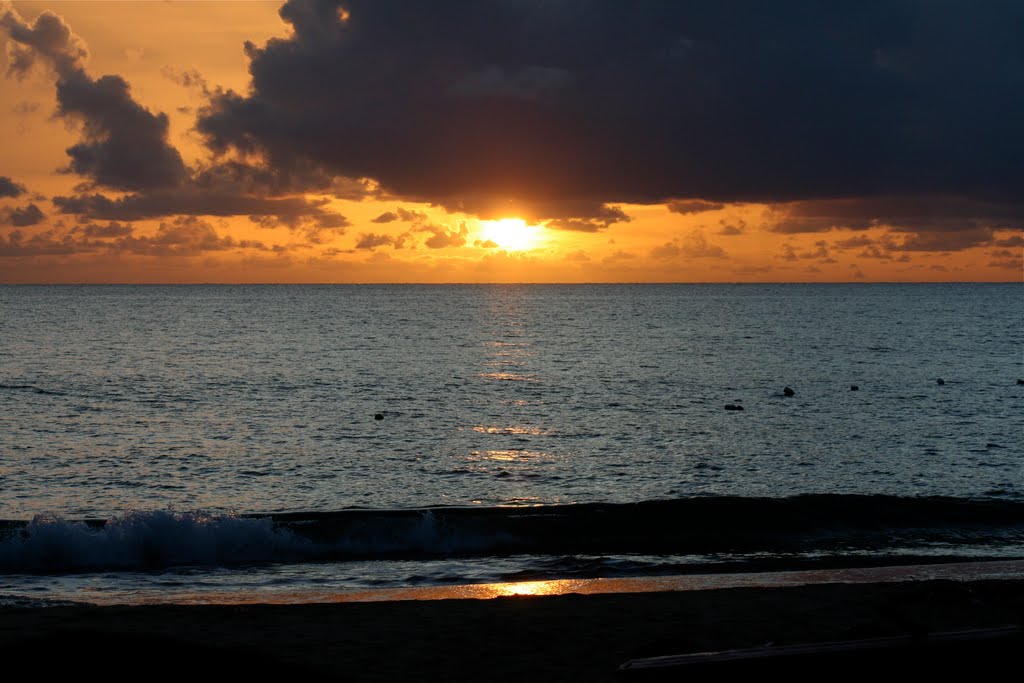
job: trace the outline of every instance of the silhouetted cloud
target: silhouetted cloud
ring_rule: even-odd
[[[100,194],[55,197],[51,200],[62,213],[75,214],[93,219],[131,221],[178,215],[234,216],[239,215],[276,216],[284,221],[302,216],[320,216],[328,212],[326,199],[307,200],[301,197],[261,197],[215,191],[205,191],[193,188],[185,189],[180,188],[172,191],[157,191],[141,194],[127,194],[115,200]]]
[[[92,219],[133,220],[181,215],[244,215],[277,216],[285,224],[311,216],[318,221],[317,228],[340,228],[347,224],[347,219],[324,208],[325,200],[308,200],[295,195],[314,190],[352,198],[364,197],[373,190],[360,180],[337,179],[312,163],[296,163],[282,169],[247,161],[223,158],[189,170],[178,151],[168,141],[168,116],[152,112],[133,99],[128,82],[116,74],[93,78],[85,70],[87,47],[59,16],[45,10],[31,23],[21,18],[11,7],[0,8],[0,26],[11,36],[8,76],[22,77],[39,61],[56,72],[57,115],[81,125],[81,140],[66,150],[71,162],[66,170],[86,178],[88,185],[129,192],[117,198],[98,193],[53,198],[58,210]],[[184,85],[207,89],[201,75],[193,71],[169,71],[165,74]]]
[[[742,220],[739,220],[734,223],[728,223],[723,220],[718,222],[722,227],[715,233],[724,236],[736,236],[744,234],[746,230],[746,222]]]
[[[167,140],[169,122],[165,113],[154,114],[133,99],[128,83],[117,75],[105,75],[95,80],[86,73],[84,63],[87,53],[85,45],[58,16],[48,11],[41,13],[31,25],[11,10],[7,9],[0,17],[0,23],[12,38],[12,57],[7,73],[22,77],[40,58],[53,68],[57,75],[58,116],[81,124],[81,140],[66,150],[70,159],[69,170],[91,180],[94,184],[120,190],[136,191],[175,186],[185,181],[188,173],[180,154]]]
[[[1024,236],[1017,234],[1006,238],[993,240],[993,244],[996,246],[1007,247],[1020,247],[1024,246]]]
[[[26,191],[24,186],[14,182],[11,178],[4,176],[0,176],[0,197],[8,197],[15,198],[20,196]]]
[[[892,246],[890,249],[904,251],[958,251],[992,243],[994,236],[993,229],[984,227],[973,227],[965,229],[928,232],[919,232],[907,235],[903,241]]]
[[[726,258],[727,254],[722,248],[709,243],[701,230],[695,230],[682,239],[677,238],[651,250],[651,257],[670,259],[683,255],[693,258]]]
[[[22,257],[56,255],[67,255],[97,250],[100,246],[87,241],[77,240],[69,235],[59,235],[52,230],[27,236],[22,230],[14,230],[6,236],[0,234],[0,257]]]
[[[177,218],[169,222],[162,222],[154,235],[142,236],[128,235],[117,240],[109,246],[111,252],[140,254],[154,256],[189,256],[212,251],[220,251],[232,249],[249,249],[264,250],[268,249],[264,243],[254,240],[236,240],[228,236],[219,236],[212,224],[192,216]]]
[[[213,150],[263,154],[273,167],[312,162],[339,176],[375,178],[396,195],[445,203],[472,197],[516,197],[526,202],[564,200],[651,202],[694,196],[709,202],[775,201],[888,194],[1015,198],[1024,184],[1024,130],[1013,122],[1024,118],[1024,58],[1018,31],[1024,16],[1021,3],[955,1],[938,4],[904,0],[882,3],[730,2],[630,3],[602,0],[529,3],[513,0],[410,3],[393,0],[289,0],[280,11],[293,35],[246,47],[252,76],[252,92],[217,91],[199,117],[198,128]],[[686,200],[676,210],[702,210]]]
[[[198,218],[189,216],[161,223],[153,234],[135,235],[132,226],[114,223],[104,226],[92,224],[77,227],[65,232],[49,230],[29,236],[17,229],[5,237],[0,234],[0,257],[20,257],[54,255],[80,255],[89,254],[158,256],[163,257],[190,257],[209,252],[243,249],[262,251],[274,251],[262,242],[255,240],[238,240],[228,236],[221,236],[211,224]]]
[[[696,199],[691,200],[674,200],[667,203],[666,206],[669,211],[685,215],[713,211],[720,210],[725,208],[725,204]]]
[[[355,247],[360,250],[372,250],[379,246],[392,245],[394,242],[394,237],[388,235],[369,233],[364,233],[360,238]]]
[[[384,224],[396,221],[409,222],[423,222],[428,218],[424,212],[412,210],[407,210],[399,207],[393,212],[389,211],[381,214],[371,220],[371,222],[379,224]]]
[[[862,230],[874,227],[885,227],[902,232],[953,231],[982,226],[1000,229],[1019,229],[1024,226],[1024,204],[1010,201],[998,202],[948,196],[883,196],[879,197],[805,201],[782,204],[775,207],[769,229],[774,232],[790,234],[799,233],[826,232],[833,229]]]
[[[12,225],[16,227],[27,227],[41,223],[45,218],[45,214],[40,210],[36,204],[31,203],[26,206],[7,209],[0,211],[0,223]]]
[[[874,240],[866,236],[861,235],[833,242],[833,247],[837,249],[844,250],[865,247],[873,244]]]
[[[463,222],[456,231],[445,226],[424,226],[420,230],[430,232],[431,236],[424,242],[425,246],[431,249],[435,249],[464,246],[468,235],[468,228]]]
[[[1011,251],[1006,249],[993,250],[989,255],[994,259],[988,263],[989,266],[999,268],[1012,269],[1018,271],[1024,271],[1024,252],[1019,250],[1015,251]]]
[[[547,222],[547,227],[556,229],[580,232],[597,232],[607,228],[616,223],[623,222],[628,222],[632,219],[619,207],[602,204],[591,207],[591,211],[581,211],[577,208],[568,210],[575,214],[571,217],[559,218],[555,217]],[[569,207],[563,207],[563,211]]]
[[[100,238],[109,238],[124,237],[133,234],[133,226],[112,221],[105,225],[90,223],[74,228],[72,232],[80,232],[87,237]]]

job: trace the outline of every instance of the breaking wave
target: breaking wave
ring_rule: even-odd
[[[784,498],[707,497],[622,504],[586,504],[532,507],[440,508],[409,510],[349,510],[257,516],[196,512],[134,511],[105,520],[69,520],[46,514],[25,522],[0,522],[0,573],[51,573],[105,570],[153,570],[186,565],[220,566],[369,559],[403,559],[528,554],[558,556],[616,554],[672,555],[726,553],[764,553],[776,556],[814,552],[884,552],[892,548],[947,548],[952,555],[970,548],[999,546],[1024,549],[1024,502],[982,499],[839,495],[807,495]]]

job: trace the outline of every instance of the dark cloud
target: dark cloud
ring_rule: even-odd
[[[1006,247],[1020,247],[1024,246],[1024,235],[1017,234],[1006,238],[996,239],[992,241],[995,246]]]
[[[66,150],[70,158],[69,171],[90,179],[93,184],[119,190],[135,191],[177,186],[186,180],[188,172],[180,155],[167,141],[169,122],[165,113],[154,114],[133,99],[128,83],[117,75],[106,75],[94,80],[85,72],[84,63],[87,52],[84,44],[59,17],[48,11],[41,13],[32,24],[22,20],[13,10],[7,9],[0,18],[0,26],[5,27],[12,40],[13,57],[9,63],[8,73],[20,77],[40,58],[53,68],[57,75],[58,116],[81,124],[81,140]]]
[[[520,218],[531,224],[546,222],[550,228],[586,232],[598,232],[616,223],[628,222],[632,219],[620,207],[589,199],[526,200],[492,195],[468,195],[458,198],[449,197],[430,200],[450,212],[463,212],[473,214],[487,220],[513,217]]]
[[[692,232],[683,239],[675,238],[671,241],[653,249],[651,253],[651,257],[658,258],[673,259],[683,255],[693,258],[726,258],[727,254],[722,248],[711,244],[701,231],[697,230]]]
[[[105,225],[90,223],[76,228],[76,232],[80,230],[86,237],[103,238],[109,238],[124,237],[133,234],[133,226],[112,221]]]
[[[351,224],[346,217],[339,214],[321,211],[317,213],[296,213],[289,215],[250,215],[249,220],[263,228],[274,228],[285,227],[294,232],[300,232],[309,244],[322,244],[333,241],[336,237],[345,234],[346,228]]]
[[[399,207],[393,212],[389,211],[381,214],[370,221],[379,224],[384,224],[396,221],[409,222],[423,222],[428,218],[424,212],[413,210],[407,210]]]
[[[999,229],[1024,229],[1024,203],[986,201],[962,197],[929,195],[925,196],[882,196],[878,197],[804,201],[781,204],[773,208],[768,230],[786,234],[823,232],[835,229],[862,230],[874,227],[884,227],[897,232],[940,232],[964,230],[982,226]]]
[[[623,222],[628,222],[632,219],[619,207],[603,204],[595,206],[592,211],[574,211],[579,214],[568,218],[553,218],[547,222],[547,227],[557,229],[581,232],[597,232],[605,229],[616,223]]]
[[[1003,249],[994,250],[988,254],[994,258],[988,265],[992,267],[1011,269],[1015,270],[1019,272],[1024,272],[1024,252],[1019,251],[1012,251]]]
[[[82,124],[83,140],[65,150],[71,159],[69,170],[81,176],[89,178],[97,185],[119,190],[136,191],[172,187],[183,184],[189,175],[178,151],[167,142],[169,121],[165,113],[154,114],[139,104],[131,97],[129,84],[119,76],[107,75],[95,80],[81,72],[57,81],[58,113],[65,118],[79,120]]]
[[[138,254],[152,256],[191,256],[206,252],[236,249],[244,249],[269,250],[263,242],[252,240],[239,240],[226,236],[219,236],[211,224],[195,217],[189,216],[177,218],[170,222],[162,222],[154,235],[142,236],[128,235],[117,240],[109,246],[111,252]]]
[[[384,224],[392,222],[398,220],[398,215],[394,212],[385,212],[372,219],[371,218],[371,222],[379,224]]]
[[[168,141],[168,116],[152,112],[134,100],[128,83],[120,76],[108,75],[93,79],[84,68],[87,51],[84,43],[57,15],[44,11],[30,24],[11,9],[0,9],[0,25],[11,36],[12,59],[7,73],[21,77],[39,61],[56,72],[57,115],[81,125],[81,141],[67,149],[70,162],[67,170],[88,179],[85,185],[129,192],[115,199],[99,193],[54,198],[54,203],[63,213],[75,213],[89,219],[130,221],[179,215],[233,216],[238,215],[276,216],[283,225],[312,219],[316,230],[344,228],[348,219],[325,208],[326,199],[308,200],[298,196],[309,190],[351,198],[363,198],[372,192],[365,181],[336,178],[311,162],[296,162],[283,169],[248,160],[222,158],[188,169],[178,151]],[[186,86],[208,89],[201,75],[194,70],[165,70],[165,75]]]
[[[691,200],[674,200],[667,203],[666,206],[669,211],[685,215],[720,210],[725,208],[725,204],[705,201],[697,199]]]
[[[6,209],[0,212],[0,222],[18,227],[25,227],[38,224],[45,219],[45,214],[40,210],[36,204],[31,203],[24,207],[18,207],[11,209]]]
[[[736,236],[744,234],[746,230],[746,222],[742,220],[739,220],[734,223],[728,223],[723,220],[718,222],[722,227],[715,233],[724,236]]]
[[[207,80],[198,69],[177,67],[168,65],[163,67],[160,72],[162,76],[179,85],[186,88],[194,88],[205,94],[210,94],[210,89]]]
[[[605,0],[530,3],[512,0],[411,3],[394,0],[344,0],[347,20],[340,19],[336,0],[289,0],[280,12],[293,29],[292,36],[246,47],[252,78],[250,93],[215,92],[197,124],[213,150],[263,154],[275,168],[310,162],[341,176],[375,178],[396,195],[446,202],[465,197],[512,197],[527,201],[576,200],[650,202],[694,196],[713,203],[903,194],[1015,198],[1024,184],[1024,130],[1014,122],[1024,118],[1024,43],[1018,38],[1024,12],[1022,3],[896,0],[884,3],[727,0],[723,2],[633,3]]]
[[[979,227],[961,230],[933,232],[923,232],[907,235],[903,242],[891,247],[895,250],[906,251],[932,251],[937,252],[958,251],[992,243],[993,239],[993,232],[991,228]]]
[[[814,249],[803,252],[800,256],[805,259],[820,259],[825,260],[830,258],[830,254],[827,242],[823,240],[819,240],[814,243]]]
[[[360,200],[373,195],[373,190],[367,182],[333,177],[309,163],[295,165],[287,168],[267,166],[250,160],[242,161],[235,159],[220,159],[213,162],[199,165],[193,174],[192,184],[200,190],[266,196],[294,195],[309,192],[332,195],[339,198]]]
[[[100,253],[117,256],[126,254],[163,257],[188,257],[210,252],[243,249],[265,251],[275,251],[257,240],[237,240],[228,236],[219,236],[212,224],[193,217],[181,217],[161,223],[154,234],[136,236],[131,227],[123,224],[111,223],[105,226],[88,224],[63,233],[51,230],[28,236],[19,230],[12,231],[6,238],[0,234],[0,257],[63,256]]]
[[[955,230],[926,231],[901,233],[896,231],[887,233],[876,239],[865,236],[858,236],[833,242],[833,247],[840,250],[861,249],[859,257],[887,259],[893,257],[892,252],[954,252],[981,246],[998,244],[994,237],[994,230],[986,227],[970,227],[965,229]]]
[[[858,254],[858,257],[863,258],[869,258],[883,260],[889,260],[893,258],[892,254],[887,251],[883,251],[883,248],[877,245],[873,244],[868,246]]]
[[[70,74],[81,70],[89,54],[84,42],[74,34],[61,18],[49,11],[42,12],[33,24],[28,24],[10,7],[0,6],[0,27],[6,29],[13,42],[8,45],[8,76],[23,78],[41,57],[60,74]]]
[[[130,221],[149,219],[173,215],[235,216],[240,215],[272,216],[281,218],[283,222],[303,216],[321,216],[329,213],[326,199],[308,200],[301,197],[286,197],[280,198],[252,196],[214,190],[206,191],[195,188],[167,191],[156,191],[142,194],[129,194],[117,199],[98,194],[53,198],[54,205],[63,213],[80,215],[90,219]]]
[[[366,233],[361,236],[355,247],[360,250],[372,250],[380,246],[393,245],[395,240],[392,236],[380,234]]]
[[[874,240],[866,236],[855,236],[853,237],[833,242],[833,247],[837,249],[844,250],[865,247],[873,244]]]
[[[0,257],[60,256],[97,250],[98,246],[87,241],[77,240],[67,234],[62,236],[51,230],[29,236],[18,229],[6,236],[0,235]]]
[[[465,246],[468,233],[468,228],[463,222],[457,230],[450,229],[445,226],[424,226],[422,230],[430,232],[431,236],[424,242],[425,246],[431,249],[435,249]]]
[[[25,193],[26,191],[25,187],[15,182],[10,178],[5,176],[0,176],[0,197],[18,197]]]

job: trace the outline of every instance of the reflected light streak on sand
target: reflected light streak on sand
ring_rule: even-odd
[[[848,583],[853,584],[932,580],[983,580],[1018,579],[1024,575],[1024,560],[994,561],[884,567],[704,575],[624,578],[553,580],[443,586],[427,586],[370,590],[338,590],[254,593],[210,592],[198,593],[163,591],[143,594],[128,592],[118,594],[105,591],[86,597],[95,604],[294,604],[420,600],[521,598],[575,594],[630,593],[704,590],[731,588],[776,588],[813,584]]]

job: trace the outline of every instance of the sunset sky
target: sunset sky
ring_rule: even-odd
[[[1024,2],[624,2],[552,0],[455,1],[317,0],[210,2],[0,2],[0,283],[97,282],[636,282],[1021,281],[1024,236]]]

